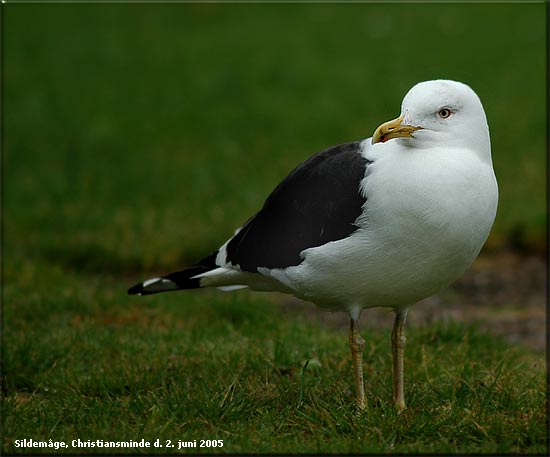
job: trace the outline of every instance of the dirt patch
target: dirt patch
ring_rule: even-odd
[[[433,296],[421,301],[411,308],[408,318],[407,327],[412,328],[433,322],[450,320],[468,323],[475,322],[481,329],[503,337],[513,343],[519,343],[540,351],[546,348],[546,297],[547,271],[544,257],[537,255],[522,255],[512,252],[501,252],[480,256],[464,276],[448,288]],[[303,315],[306,319],[318,321],[331,328],[348,329],[348,316],[344,313],[331,313],[325,312],[312,305],[293,298],[286,298],[281,305],[286,312]],[[389,308],[364,310],[361,319],[361,327],[366,330],[375,327],[391,328],[393,321],[393,314]]]

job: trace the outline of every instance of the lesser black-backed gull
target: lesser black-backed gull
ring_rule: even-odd
[[[362,308],[391,307],[396,314],[391,340],[393,359],[393,396],[398,409],[405,408],[403,388],[403,353],[405,345],[404,325],[409,306],[446,286],[462,275],[476,257],[487,238],[496,213],[498,190],[492,164],[489,132],[483,107],[477,95],[465,84],[447,80],[435,80],[416,84],[403,99],[400,117],[379,126],[371,138],[329,148],[309,158],[295,169],[276,187],[260,210],[252,217],[221,247],[190,268],[146,281],[129,289],[128,293],[143,295],[175,290],[214,287],[228,289],[247,287],[254,290],[286,292],[330,310],[346,311],[350,317],[349,342],[353,361],[358,407],[363,408],[365,404],[362,361],[364,342],[358,331],[358,320]]]

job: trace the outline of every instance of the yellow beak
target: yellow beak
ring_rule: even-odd
[[[398,118],[384,123],[377,128],[374,133],[372,139],[372,144],[380,142],[385,142],[388,140],[401,137],[402,138],[413,137],[412,133],[416,131],[421,129],[421,127],[412,126],[408,125],[402,125],[401,123],[403,120],[403,115]]]

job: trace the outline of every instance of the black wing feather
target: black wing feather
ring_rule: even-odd
[[[366,199],[361,195],[359,187],[369,161],[360,155],[360,141],[332,147],[313,156],[294,169],[273,191],[260,211],[246,223],[227,245],[227,260],[245,271],[256,272],[258,267],[281,268],[297,265],[302,261],[300,254],[305,249],[318,246],[347,237],[357,229],[354,223],[361,212]]]

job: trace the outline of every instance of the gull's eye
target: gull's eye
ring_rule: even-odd
[[[449,118],[451,114],[451,110],[447,108],[443,108],[439,110],[438,114],[440,118],[445,119]]]

